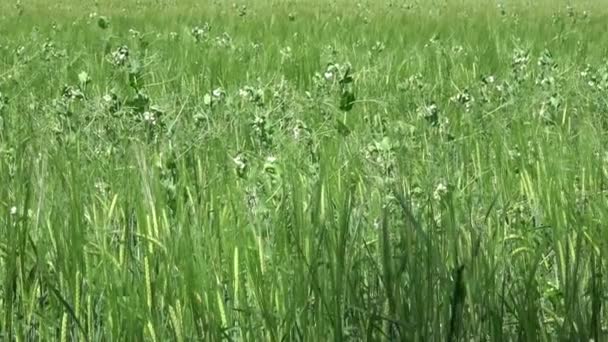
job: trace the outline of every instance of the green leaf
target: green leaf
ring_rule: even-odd
[[[107,29],[109,26],[109,20],[108,18],[104,16],[100,16],[98,19],[97,23],[100,28],[103,29]]]
[[[354,103],[356,99],[354,94],[355,93],[349,90],[343,90],[341,94],[340,104],[339,108],[343,111],[348,111],[352,110]]]
[[[336,119],[336,128],[341,135],[344,136],[348,136],[351,132],[351,130],[345,123],[338,119]]]

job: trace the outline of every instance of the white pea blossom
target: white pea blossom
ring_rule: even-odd
[[[433,193],[433,197],[436,201],[440,201],[442,199],[447,195],[448,191],[448,189],[446,185],[442,182],[440,182],[437,186]]]
[[[145,111],[143,114],[143,117],[144,121],[145,121],[152,125],[156,125],[157,122],[156,117],[153,112],[149,111]]]

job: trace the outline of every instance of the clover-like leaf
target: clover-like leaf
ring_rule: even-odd
[[[355,94],[352,90],[344,89],[343,89],[341,93],[340,103],[339,108],[343,111],[351,111],[356,100]]]
[[[99,16],[98,19],[97,24],[100,28],[105,30],[106,29],[109,27],[109,20],[107,17],[103,16]]]

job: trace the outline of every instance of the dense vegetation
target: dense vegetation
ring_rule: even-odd
[[[21,1],[0,3],[0,340],[158,341],[225,340],[272,341],[377,340],[422,341],[603,341],[607,339],[608,207],[608,19],[600,1],[571,3],[552,1],[544,4],[423,1],[238,2],[134,1]]]

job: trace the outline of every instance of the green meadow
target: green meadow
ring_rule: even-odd
[[[0,3],[0,341],[608,341],[608,6],[608,1],[400,1],[392,0],[267,1],[5,0]]]

